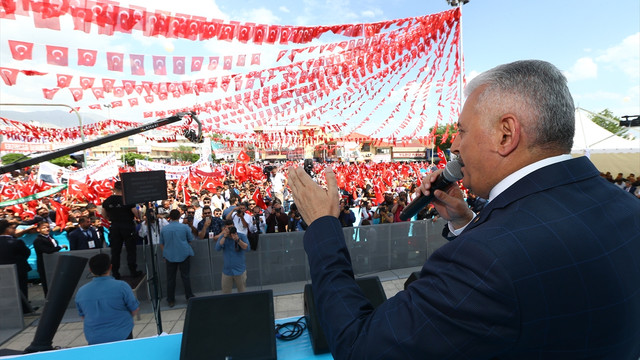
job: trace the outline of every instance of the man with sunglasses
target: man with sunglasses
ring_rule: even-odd
[[[212,211],[210,206],[206,205],[202,209],[203,219],[197,224],[197,234],[198,238],[203,239],[207,239],[215,241],[219,239],[221,233],[224,226],[224,221],[220,217],[222,213],[221,209],[216,208],[214,212],[215,212],[215,216],[212,216]]]

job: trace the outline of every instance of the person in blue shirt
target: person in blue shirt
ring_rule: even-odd
[[[126,282],[117,280],[111,276],[112,267],[110,256],[104,253],[93,256],[89,261],[89,270],[95,276],[93,280],[79,289],[75,297],[75,301],[79,314],[84,319],[84,334],[89,345],[125,340],[134,338],[132,332],[134,325],[133,316],[139,311],[139,302],[135,297],[131,288]]]
[[[180,214],[179,210],[175,209],[169,212],[169,224],[163,227],[160,233],[160,246],[163,252],[163,256],[166,261],[167,281],[167,300],[169,307],[175,306],[175,296],[176,276],[179,268],[184,287],[186,299],[188,299],[195,296],[192,291],[190,280],[190,257],[195,255],[193,249],[189,243],[194,239],[192,231],[187,225],[180,223]]]
[[[216,251],[223,251],[224,262],[221,281],[223,294],[228,294],[232,292],[233,283],[235,282],[238,292],[244,292],[246,289],[246,282],[247,276],[246,271],[245,252],[250,250],[247,235],[237,232],[232,220],[227,220],[222,231],[222,235],[217,242],[215,247]]]

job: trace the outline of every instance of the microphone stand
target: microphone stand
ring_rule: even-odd
[[[146,211],[147,233],[148,243],[150,248],[151,268],[151,273],[147,269],[147,274],[151,274],[146,283],[151,294],[151,301],[152,307],[155,317],[157,328],[157,334],[159,335],[163,333],[162,326],[160,303],[160,294],[158,276],[158,272],[156,262],[156,250],[154,247],[153,239],[154,225],[156,230],[159,228],[158,221],[156,214],[156,210],[152,202],[148,202]],[[153,292],[150,291],[151,285],[153,288]]]

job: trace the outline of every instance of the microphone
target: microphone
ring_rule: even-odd
[[[415,199],[403,209],[399,216],[402,221],[407,221],[415,215],[433,200],[435,190],[446,190],[451,185],[464,177],[461,171],[462,164],[457,159],[453,159],[446,164],[443,172],[437,177],[436,181],[432,183],[429,196],[422,195]]]

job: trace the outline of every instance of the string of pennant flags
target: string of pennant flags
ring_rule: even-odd
[[[140,110],[141,117],[148,118],[170,115],[177,111],[194,110],[201,114],[206,131],[220,133],[233,124],[246,131],[232,132],[229,144],[258,142],[252,128],[270,125],[338,125],[342,130],[366,132],[369,137],[391,142],[419,139],[428,142],[435,132],[424,134],[424,127],[433,120],[428,103],[435,105],[436,125],[456,118],[460,110],[458,80],[463,74],[460,40],[460,9],[454,9],[436,14],[367,24],[303,27],[210,21],[193,16],[179,16],[160,11],[150,12],[138,7],[120,7],[110,0],[105,8],[100,2],[68,1],[66,7],[8,0],[1,3],[0,19],[13,19],[17,16],[32,16],[35,27],[57,30],[60,21],[73,17],[75,30],[88,32],[94,24],[102,35],[139,31],[147,36],[190,39],[196,41],[212,40],[271,45],[307,45],[302,47],[278,50],[275,66],[263,68],[264,52],[235,55],[188,54],[172,56],[123,53],[26,42],[12,39],[6,43],[14,60],[25,66],[21,69],[0,67],[0,85],[19,86],[19,76],[42,76],[42,94],[47,101],[69,96],[81,107],[97,110],[122,107],[135,108],[143,104],[154,104],[154,111]],[[17,128],[7,132],[10,137],[60,140],[73,138],[74,131],[55,134],[39,129]],[[73,62],[79,68],[107,64],[101,73],[110,72],[114,76],[98,77],[77,74]],[[308,44],[329,31],[353,39],[322,44]],[[137,14],[138,20],[122,25],[106,18],[123,20],[126,14]],[[43,72],[39,64],[58,66],[65,71]],[[184,104],[180,109],[161,104],[179,98]],[[161,18],[172,24],[170,30],[157,22]],[[180,75],[180,81],[165,81],[168,75]],[[92,15],[83,17],[79,13],[90,10]],[[108,132],[117,129],[112,126],[100,130]]]

